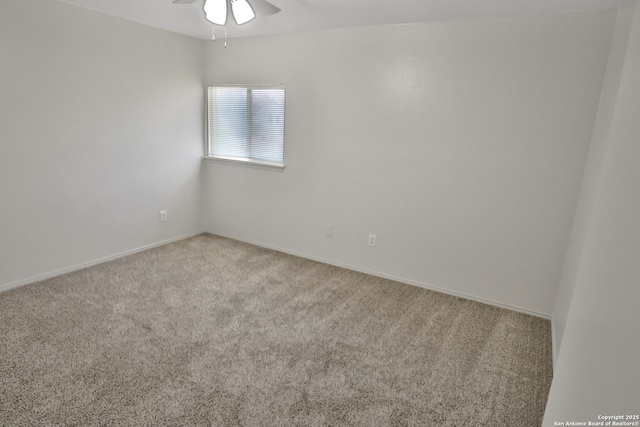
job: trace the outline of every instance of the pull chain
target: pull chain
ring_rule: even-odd
[[[227,25],[225,22],[224,29],[224,36],[225,38],[224,47],[227,48]]]
[[[212,22],[211,26],[212,34],[211,41],[215,41],[216,40],[215,33],[215,26]]]

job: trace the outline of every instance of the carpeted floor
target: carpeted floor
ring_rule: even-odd
[[[552,375],[550,324],[545,320],[386,280],[206,234],[0,294],[0,426],[348,426],[540,426]]]

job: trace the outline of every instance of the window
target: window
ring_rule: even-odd
[[[220,159],[284,168],[284,130],[285,108],[285,89],[283,85],[261,86],[235,86],[217,86],[208,88],[208,157]]]

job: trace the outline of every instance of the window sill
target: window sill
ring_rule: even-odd
[[[285,167],[284,163],[280,163],[265,161],[261,161],[244,158],[232,158],[220,157],[204,156],[203,159],[209,162],[248,167],[256,168],[279,171],[284,171]]]

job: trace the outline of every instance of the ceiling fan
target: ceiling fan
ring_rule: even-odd
[[[217,25],[226,25],[228,5],[230,4],[233,17],[237,24],[240,25],[250,21],[256,16],[256,12],[262,16],[274,15],[282,10],[266,0],[251,0],[253,6],[249,4],[247,0],[205,0],[204,4],[205,18],[209,21]],[[173,0],[173,4],[192,4],[201,0]]]

